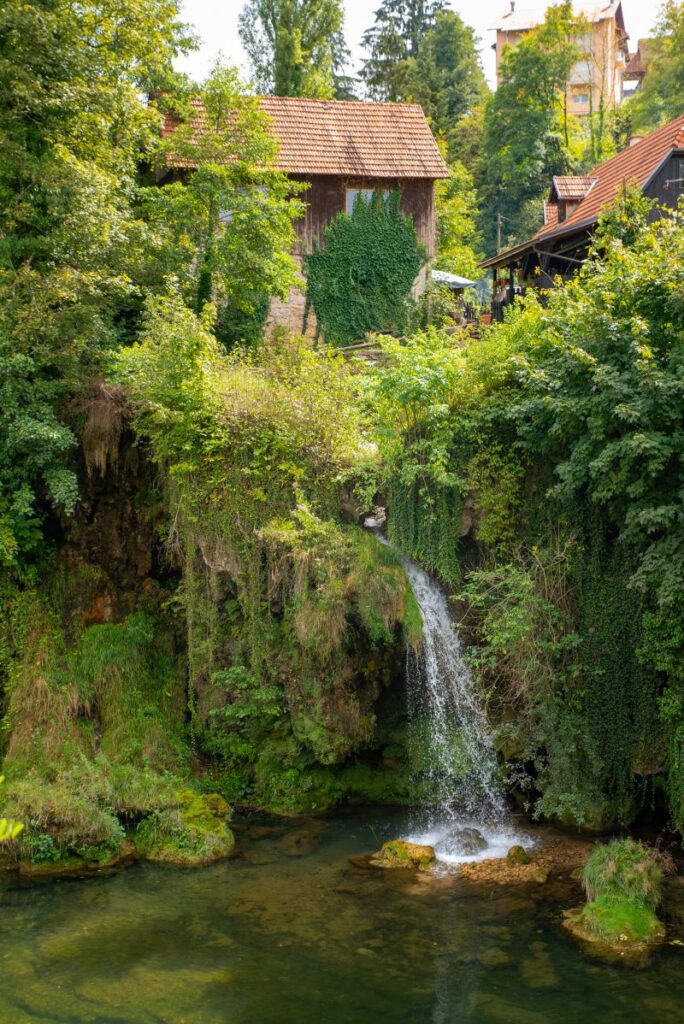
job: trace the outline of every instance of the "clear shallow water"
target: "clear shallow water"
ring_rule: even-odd
[[[341,816],[324,824],[317,848],[308,857],[286,857],[278,846],[279,834],[260,839],[240,828],[237,833],[242,858],[206,869],[182,870],[139,864],[112,876],[24,885],[8,879],[0,894],[0,1024],[301,1024],[613,1024],[682,1021],[684,998],[684,956],[678,947],[668,947],[644,970],[609,967],[588,961],[556,927],[561,908],[577,900],[577,892],[544,887],[544,900],[517,889],[474,892],[452,876],[432,883],[403,872],[361,870],[349,863],[348,856],[373,851],[386,839],[405,834],[406,821],[398,814],[372,812]]]

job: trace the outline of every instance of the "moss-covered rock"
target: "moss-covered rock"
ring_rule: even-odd
[[[582,877],[588,901],[585,906],[567,912],[564,918],[565,927],[580,940],[622,953],[634,950],[662,941],[665,931],[655,912],[660,902],[663,871],[656,851],[630,839],[598,845],[584,865]]]
[[[184,791],[177,794],[177,807],[150,814],[138,825],[134,837],[134,841],[137,852],[146,859],[184,866],[202,866],[233,855],[235,847],[234,835],[225,823],[230,809],[224,799],[217,794],[200,795],[192,791]]]
[[[370,862],[371,866],[386,869],[410,869],[429,870],[436,860],[435,850],[430,846],[411,843],[401,838],[384,843],[380,851],[372,856]]]
[[[564,919],[565,928],[582,941],[607,946],[622,951],[634,947],[641,947],[663,941],[666,929],[651,909],[624,899],[616,899],[609,896],[601,896],[582,907],[566,912]]]
[[[512,865],[521,865],[530,864],[532,859],[525,849],[520,845],[515,845],[509,849],[506,858],[508,863]]]

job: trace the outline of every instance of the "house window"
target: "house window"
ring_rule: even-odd
[[[589,103],[590,98],[588,93],[572,93],[572,100],[573,104],[580,105],[580,104],[585,105]]]
[[[363,201],[369,204],[371,203],[376,190],[370,189],[346,188],[346,214],[351,217],[357,197],[361,196]],[[390,192],[388,189],[383,189],[382,194],[385,201],[389,198]]]

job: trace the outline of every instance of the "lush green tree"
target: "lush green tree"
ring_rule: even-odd
[[[512,243],[523,240],[519,214],[529,200],[539,200],[539,226],[542,221],[542,199],[554,174],[568,173],[571,169],[571,153],[574,127],[566,110],[565,87],[578,52],[572,40],[573,24],[571,4],[567,1],[548,9],[545,22],[525,36],[517,45],[506,50],[500,65],[500,85],[488,102],[485,115],[483,149],[486,156],[482,186],[482,225],[487,252],[495,251],[498,216],[503,218],[503,241]]]
[[[239,33],[250,62],[256,86],[260,92],[286,96],[334,97],[338,90],[349,90],[349,79],[342,74],[349,55],[343,36],[344,13],[341,0],[247,0],[239,18]]]
[[[483,104],[489,92],[487,87],[478,52],[478,40],[471,28],[465,25],[459,15],[450,11],[437,13],[434,26],[420,39],[416,57],[410,63],[407,73],[408,98],[421,104],[436,133],[450,141],[456,124]]]
[[[649,44],[653,49],[642,87],[628,105],[634,128],[638,130],[651,131],[660,125],[684,113],[684,4],[679,0],[668,0],[660,9],[655,37]]]
[[[117,342],[120,315],[129,305],[142,251],[141,226],[131,208],[139,159],[152,147],[158,120],[141,98],[148,90],[173,84],[172,57],[184,43],[174,0],[147,0],[130,7],[113,0],[80,3],[7,0],[0,11],[0,138],[0,359],[3,395],[0,423],[0,546],[5,561],[38,542],[41,511],[52,505],[69,512],[76,498],[75,477],[68,457],[74,441],[59,420],[59,410],[85,374],[95,372],[102,352]]]
[[[482,274],[479,270],[481,238],[477,223],[477,198],[472,176],[459,161],[450,164],[450,177],[436,183],[435,195],[437,218],[437,250],[436,267],[466,277],[476,279]]]
[[[407,77],[410,61],[418,56],[420,45],[426,33],[434,26],[436,15],[446,9],[445,0],[383,0],[375,13],[374,24],[364,33],[363,44],[368,54],[361,71],[361,77],[371,98],[382,101],[397,101],[405,98],[407,89]]]
[[[219,336],[227,343],[258,338],[273,294],[284,297],[297,280],[295,264],[289,252],[294,241],[292,222],[304,209],[293,196],[293,184],[273,167],[277,149],[266,118],[259,108],[257,99],[244,96],[244,89],[235,70],[218,66],[199,90],[190,94],[187,117],[167,139],[162,154],[164,160],[192,168],[184,180],[144,190],[143,197],[145,214],[155,234],[147,285],[162,289],[167,276],[174,275],[189,306],[199,313],[208,300],[217,307]],[[199,133],[192,115],[200,106],[203,112],[202,127]]]

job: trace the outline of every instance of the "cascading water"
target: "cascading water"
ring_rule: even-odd
[[[486,717],[478,696],[446,598],[440,588],[419,565],[402,555],[402,560],[423,619],[423,634],[420,650],[408,652],[407,675],[408,698],[418,810],[414,813],[412,840],[431,844],[442,862],[454,864],[484,857],[504,856],[511,845],[529,839],[514,833],[509,822],[502,793],[496,777],[496,758]]]
[[[405,569],[423,619],[423,633],[420,651],[408,651],[407,676],[409,711],[416,738],[422,747],[422,753],[415,751],[418,762],[424,761],[421,770],[441,816],[447,818],[465,814],[483,823],[500,823],[504,816],[504,804],[496,778],[496,760],[487,721],[473,684],[473,679],[463,655],[461,643],[444,594],[423,569],[409,559],[404,559]]]

